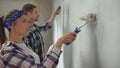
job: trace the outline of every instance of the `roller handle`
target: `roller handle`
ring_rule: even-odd
[[[77,27],[76,27],[74,31],[77,35],[81,30]],[[66,45],[68,46],[70,43],[69,42],[65,42]]]

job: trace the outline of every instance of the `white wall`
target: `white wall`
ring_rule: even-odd
[[[74,30],[74,28],[80,26],[86,22],[83,21],[78,19],[82,16],[86,16],[89,13],[96,13],[97,17],[97,24],[92,23],[87,25],[80,30],[82,30],[77,36],[77,38],[75,42],[69,46],[64,46],[63,48],[63,52],[62,57],[60,60],[59,67],[57,68],[120,68],[120,58],[119,60],[120,54],[120,33],[120,6],[120,1],[118,0],[63,0],[59,1],[53,0],[54,1],[53,3],[55,4],[54,7],[57,6],[58,3],[55,2],[63,3],[59,5],[61,5],[63,10],[62,17],[63,15],[63,25],[58,25],[62,23],[58,20],[62,18],[57,18],[57,22],[60,22],[54,25],[56,26],[54,28],[56,29],[54,33],[57,36],[59,36],[63,34]],[[58,33],[56,33],[56,32],[60,30],[61,31]],[[59,29],[63,28],[62,29],[62,31]],[[57,38],[53,40],[56,40],[58,37]]]
[[[63,28],[64,22],[64,17],[63,12],[64,14],[63,7],[64,9],[63,4],[64,4],[63,0],[52,0],[53,2],[53,10],[57,8],[59,6],[61,6],[62,10],[60,14],[58,15],[60,16],[57,16],[54,22],[53,36],[53,42],[55,43],[58,38],[63,35],[63,30],[64,26]],[[63,52],[60,58],[59,64],[58,64],[58,68],[60,67],[61,68],[62,68],[64,67],[64,63],[63,58],[64,60],[63,56]],[[63,48],[62,47],[62,49],[63,49]]]
[[[80,33],[78,35],[76,40],[73,44],[72,49],[72,61],[71,59],[72,64],[73,64],[71,68],[96,68],[97,63],[95,62],[97,62],[96,57],[97,52],[96,49],[97,44],[96,39],[96,32],[95,34],[96,25],[92,23],[90,24],[89,24],[82,28]],[[70,31],[74,31],[72,30],[76,27],[82,26],[81,25],[87,22],[80,20],[80,17],[83,16],[87,16],[88,13],[96,13],[96,15],[98,11],[97,10],[98,4],[97,0],[73,0],[75,1],[71,0],[70,0],[69,7],[70,5],[69,10],[69,23]],[[74,5],[75,4],[77,5]]]
[[[95,48],[96,48],[96,43],[97,45],[96,41],[95,30],[95,24],[88,24],[88,25],[84,27],[80,33],[78,35],[76,40],[72,45],[68,46],[64,46],[63,48],[63,52],[62,59],[60,57],[60,61],[59,68],[96,68],[97,64],[96,61],[97,63],[96,56],[96,52],[97,52]],[[97,7],[98,2],[95,0],[88,0],[90,1],[86,0],[63,0],[59,1],[57,0],[53,0],[54,5],[55,3],[54,7],[58,6],[58,4],[62,6],[63,13],[62,11],[61,15],[63,16],[62,22],[58,20],[60,19],[55,20],[59,23],[55,24],[55,29],[56,29],[54,33],[56,35],[54,36],[59,36],[66,33],[73,31],[76,28],[74,27],[78,27],[85,23],[87,22],[85,22],[80,20],[81,15],[82,16],[86,16],[89,13],[97,13],[97,9],[98,5]],[[53,37],[55,38],[57,38],[53,40],[56,40],[58,37]],[[60,24],[62,23],[63,25]],[[61,30],[62,27],[62,32]],[[58,32],[59,30],[59,34]]]
[[[99,8],[98,23],[98,27],[97,25],[98,32],[97,30],[98,34],[97,33],[98,44],[99,57],[100,63],[99,61],[100,65],[100,68],[120,68],[120,0],[99,0]]]
[[[40,25],[44,24],[49,18],[52,12],[52,1],[50,0],[0,0],[0,15],[4,15],[12,9],[21,9],[24,4],[29,3],[35,4],[38,8],[38,10],[40,14],[39,21],[38,21]],[[51,45],[53,43],[52,40],[52,29],[46,32],[43,32],[42,35],[44,39],[45,45],[45,52],[46,52],[50,44]],[[8,35],[8,32],[7,33]]]

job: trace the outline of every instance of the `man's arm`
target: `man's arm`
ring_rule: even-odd
[[[59,15],[61,11],[61,7],[59,6],[52,14],[48,21],[50,25],[51,23],[51,26],[53,22],[57,14],[58,15]]]
[[[61,7],[59,6],[51,15],[48,21],[45,25],[41,26],[35,25],[37,29],[37,30],[42,31],[46,31],[52,27],[52,24],[57,14],[58,15],[59,15],[61,11]]]

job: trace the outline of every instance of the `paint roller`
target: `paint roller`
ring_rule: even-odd
[[[74,31],[77,35],[81,30],[81,28],[88,24],[88,23],[92,23],[96,22],[96,14],[92,13],[90,13],[86,16],[88,17],[81,17],[80,20],[82,20],[86,21],[86,23],[79,27],[76,27]],[[66,46],[67,45],[71,44],[69,42],[65,42]]]

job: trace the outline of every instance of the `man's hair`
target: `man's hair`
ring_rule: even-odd
[[[26,13],[28,12],[32,12],[33,9],[38,7],[32,4],[27,3],[29,4],[25,4],[22,8]]]

